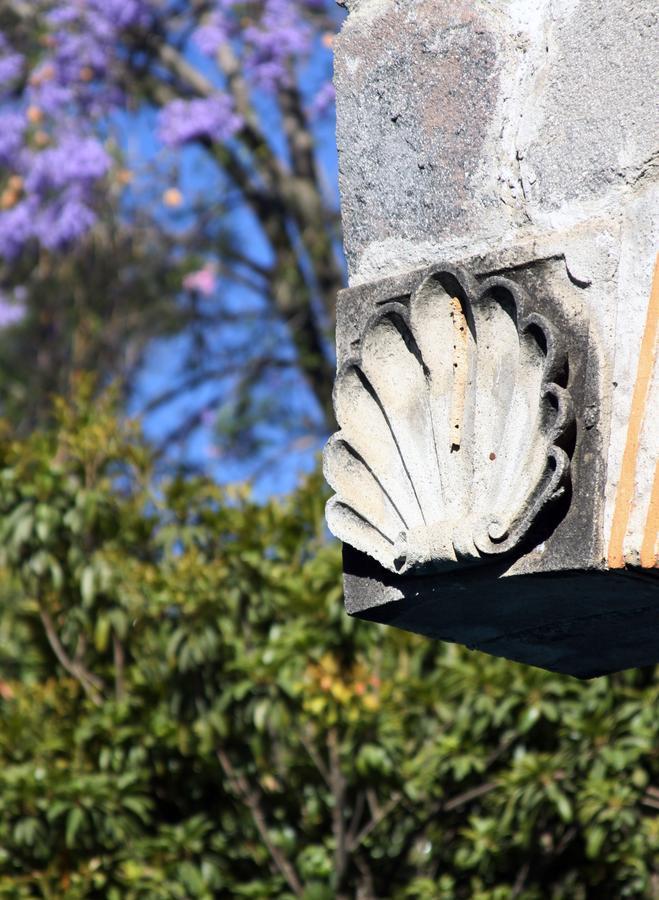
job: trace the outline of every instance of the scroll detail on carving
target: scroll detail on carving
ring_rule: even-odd
[[[509,552],[519,546],[542,511],[563,494],[569,479],[569,437],[575,424],[567,383],[567,359],[558,331],[544,316],[528,311],[529,297],[514,282],[497,276],[479,284],[463,272],[435,271],[408,297],[385,302],[366,324],[357,357],[346,362],[338,373],[333,400],[340,429],[330,440],[324,454],[325,477],[337,494],[327,504],[327,521],[333,534],[397,574],[420,568],[452,568]]]

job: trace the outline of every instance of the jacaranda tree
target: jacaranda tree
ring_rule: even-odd
[[[331,416],[332,340],[335,295],[344,280],[331,156],[322,147],[332,147],[331,42],[341,14],[333,0],[6,0],[0,6],[0,325],[5,327],[3,406],[28,429],[39,421],[52,387],[66,393],[72,371],[92,367],[106,378],[121,376],[129,394],[153,336],[184,334],[149,400],[151,408],[170,403],[184,393],[189,401],[166,437],[185,437],[215,410],[226,444],[240,438],[243,454],[266,443],[311,441],[326,431]]]

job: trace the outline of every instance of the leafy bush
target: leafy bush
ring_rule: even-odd
[[[98,403],[83,382],[73,406],[58,404],[54,429],[19,442],[4,433],[0,440],[0,896],[4,898],[103,898],[129,900],[233,897],[378,898],[606,898],[659,896],[659,694],[653,671],[630,672],[586,684],[348,618],[341,609],[339,548],[327,539],[323,524],[324,489],[316,476],[286,500],[257,505],[243,488],[225,490],[198,478],[153,484],[149,454],[134,423],[117,423],[110,395]]]

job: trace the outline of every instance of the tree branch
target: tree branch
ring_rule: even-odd
[[[239,60],[230,44],[224,43],[217,51],[218,65],[224,74],[235,105],[245,124],[240,134],[252,155],[252,163],[262,179],[270,195],[286,207],[299,226],[303,241],[314,265],[325,310],[333,323],[336,293],[343,286],[343,270],[336,257],[332,242],[323,225],[327,216],[319,185],[318,175],[312,149],[313,142],[295,83],[279,92],[284,128],[291,150],[293,174],[288,171],[272,150],[260,128],[259,121],[251,102],[249,89],[241,71]],[[151,42],[152,48],[164,66],[199,96],[208,97],[215,92],[214,85],[185,60],[178,50],[161,40]]]
[[[125,654],[123,645],[116,633],[113,633],[113,653],[115,680],[115,696],[117,701],[123,700],[125,696],[125,679],[124,675],[125,665]]]
[[[364,857],[360,854],[355,854],[355,864],[361,875],[361,883],[357,892],[357,900],[377,900],[374,881],[373,874]]]
[[[320,754],[309,737],[303,730],[299,732],[300,740],[315,765],[328,788],[332,788],[329,771]]]
[[[363,815],[365,803],[365,796],[364,791],[359,791],[355,804],[355,806],[351,820],[347,830],[346,839],[346,844],[349,850],[352,851],[358,827]]]
[[[526,883],[530,869],[530,864],[526,861],[521,867],[514,882],[511,893],[511,900],[515,900],[522,892]]]
[[[40,616],[49,644],[61,666],[74,678],[78,681],[85,693],[96,706],[101,706],[103,702],[102,692],[103,686],[101,679],[94,675],[78,660],[71,660],[61,642],[50,614],[39,604]]]
[[[493,782],[488,782],[475,787],[460,794],[445,802],[439,804],[435,809],[434,814],[453,811],[467,804],[473,800],[485,795],[494,790],[498,785]]]
[[[402,793],[396,792],[392,796],[384,806],[380,807],[378,813],[374,815],[370,822],[366,824],[356,836],[353,841],[350,847],[350,851],[354,852],[361,844],[378,826],[399,804],[403,798]]]
[[[418,835],[420,835],[434,817],[444,812],[452,812],[466,805],[472,801],[493,791],[498,785],[494,782],[486,782],[465,791],[446,801],[442,800],[435,804],[423,818],[419,820],[416,828],[410,832],[404,842],[400,855],[401,860],[405,858]]]
[[[227,754],[222,748],[218,748],[216,754],[222,768],[230,784],[251,812],[254,823],[277,869],[284,878],[293,892],[298,897],[302,897],[304,893],[303,887],[294,868],[278,847],[272,841],[261,805],[260,798],[256,791],[252,789],[243,775],[235,770]]]
[[[282,114],[282,122],[289,146],[295,179],[295,203],[302,239],[313,263],[324,308],[333,329],[335,321],[336,294],[343,285],[344,273],[336,254],[331,233],[328,229],[327,210],[324,202],[319,171],[313,151],[314,142],[297,86],[291,76],[290,84],[279,91],[278,97]]]
[[[346,835],[344,813],[345,791],[346,783],[341,770],[339,739],[337,730],[334,726],[328,731],[327,740],[329,759],[329,777],[332,795],[332,827],[335,845],[334,858],[334,888],[336,896],[340,896],[347,869],[348,851],[346,840]]]

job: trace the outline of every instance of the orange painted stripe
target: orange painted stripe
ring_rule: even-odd
[[[652,492],[650,500],[643,541],[640,553],[641,566],[644,568],[652,568],[657,565],[656,546],[659,529],[659,460],[656,464],[655,469]]]
[[[655,264],[653,283],[647,314],[645,328],[641,344],[637,374],[633,395],[628,425],[627,440],[623,457],[609,546],[608,563],[610,568],[622,568],[625,564],[623,547],[633,500],[635,470],[644,410],[646,405],[653,366],[659,319],[659,254]]]

